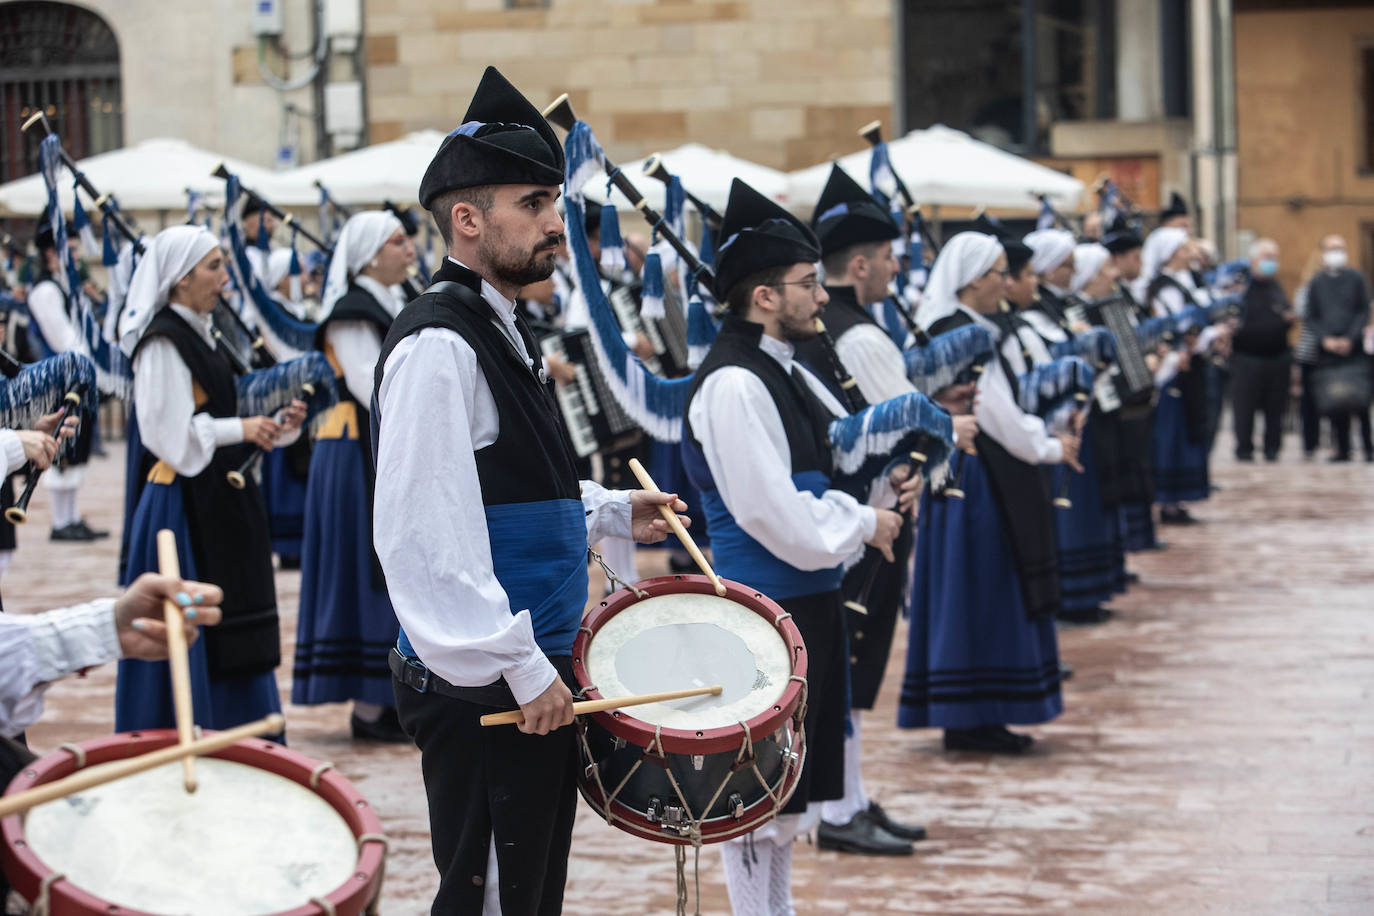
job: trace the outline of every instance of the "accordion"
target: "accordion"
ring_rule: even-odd
[[[643,334],[650,342],[655,352],[653,356],[643,362],[650,371],[663,378],[676,378],[689,374],[687,335],[687,317],[675,283],[667,283],[665,289],[664,318],[646,318],[640,312],[640,301],[634,286],[615,286],[607,297],[623,331],[634,334]]]
[[[1116,294],[1102,299],[1076,302],[1065,311],[1073,319],[1081,319],[1092,325],[1106,328],[1115,342],[1116,359],[1106,370],[1100,373],[1094,388],[1094,398],[1103,413],[1111,413],[1125,407],[1143,406],[1149,403],[1154,394],[1154,378],[1146,363],[1141,345],[1131,319],[1133,308],[1122,295]]]
[[[615,398],[594,352],[589,330],[581,329],[571,332],[550,334],[540,340],[541,352],[570,364],[576,371],[576,380],[567,384],[555,384],[555,396],[577,458],[586,458],[595,453],[610,450],[638,433],[638,428]]]

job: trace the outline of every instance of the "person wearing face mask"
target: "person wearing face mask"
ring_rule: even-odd
[[[1244,292],[1240,324],[1232,340],[1231,368],[1236,459],[1252,462],[1254,418],[1257,411],[1264,414],[1263,454],[1266,461],[1276,461],[1281,447],[1283,413],[1287,402],[1290,360],[1288,332],[1295,318],[1286,295],[1276,277],[1279,266],[1279,246],[1271,239],[1261,237],[1250,246],[1250,280]]]
[[[316,341],[335,370],[340,399],[318,429],[307,481],[299,610],[291,702],[302,706],[353,700],[350,728],[354,739],[406,742],[395,709],[388,655],[399,628],[373,548],[371,498],[375,485],[369,430],[373,375],[383,339],[405,302],[395,291],[415,259],[415,249],[397,217],[385,210],[355,213],[342,227],[328,271]]]
[[[174,226],[152,238],[135,271],[118,325],[121,349],[132,359],[134,402],[145,455],[141,469],[146,478],[131,525],[129,557],[124,584],[157,567],[156,534],[164,528],[174,531],[184,574],[221,587],[224,624],[191,647],[190,668],[196,724],[222,730],[281,710],[274,670],[280,661],[280,640],[267,513],[260,490],[250,474],[242,490],[230,486],[226,474],[241,465],[254,447],[269,450],[296,440],[306,407],[297,400],[276,416],[240,417],[236,387],[237,369],[214,335],[212,314],[228,277],[224,255],[215,236],[198,226]],[[116,687],[116,731],[172,727],[174,715],[167,663],[121,660]]]
[[[1370,317],[1370,291],[1364,275],[1348,266],[1345,239],[1338,235],[1328,235],[1321,243],[1323,269],[1312,278],[1307,290],[1306,319],[1318,344],[1316,366],[1310,378],[1316,389],[1337,372],[1354,372],[1350,367],[1364,362],[1362,344],[1364,327]],[[1329,412],[1335,449],[1331,460],[1337,462],[1349,461],[1351,456],[1350,429],[1352,417],[1369,409],[1367,398],[1362,410],[1340,409]],[[1366,453],[1366,460],[1374,461],[1374,454]]]

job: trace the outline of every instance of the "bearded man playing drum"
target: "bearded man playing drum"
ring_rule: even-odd
[[[684,462],[691,481],[701,492],[719,575],[757,588],[791,614],[807,648],[806,757],[797,789],[782,815],[747,837],[726,842],[722,848],[728,891],[736,916],[793,913],[790,885],[791,849],[809,802],[841,799],[844,793],[844,750],[847,697],[846,639],[841,594],[844,561],[870,543],[892,561],[892,545],[903,524],[897,512],[861,505],[853,496],[830,488],[829,422],[847,413],[819,379],[794,360],[794,342],[816,336],[815,321],[828,299],[815,265],[822,255],[814,233],[804,224],[736,178],[724,216],[716,262],[715,292],[730,310],[688,393],[683,443]]]
[[[431,912],[553,916],[561,911],[575,802],[577,751],[572,723],[571,650],[587,598],[586,543],[611,535],[655,543],[669,530],[657,507],[687,508],[671,494],[606,490],[576,478],[574,456],[535,340],[513,301],[523,286],[549,278],[565,228],[555,209],[564,167],[563,151],[541,114],[494,68],[487,68],[461,125],[442,142],[422,181],[418,198],[434,217],[449,251],[430,288],[396,316],[377,361],[371,428],[376,456],[375,543],[402,632],[391,658],[399,720],[420,748],[430,811],[433,853],[442,878]],[[480,715],[519,704],[525,721],[518,729],[479,727]]]

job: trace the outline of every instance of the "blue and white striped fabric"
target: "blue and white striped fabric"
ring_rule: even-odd
[[[1096,327],[1080,332],[1070,339],[1050,345],[1049,350],[1052,358],[1057,359],[1068,357],[1080,357],[1095,367],[1104,367],[1116,359],[1115,340],[1106,328]]]
[[[1066,425],[1070,414],[1075,410],[1085,407],[1091,396],[1095,374],[1094,368],[1085,360],[1076,356],[1068,356],[1037,366],[1018,377],[1018,404],[1025,412],[1042,418],[1050,428],[1061,428]]]
[[[919,391],[929,396],[952,384],[975,367],[981,366],[994,356],[996,348],[996,339],[993,333],[980,325],[966,325],[934,337],[927,346],[910,348],[904,351],[908,378]]]
[[[576,122],[565,142],[567,229],[569,246],[579,286],[587,301],[591,322],[590,338],[612,394],[631,418],[655,439],[667,442],[681,442],[683,414],[691,376],[669,380],[653,374],[626,345],[610,305],[602,289],[600,275],[592,258],[585,231],[583,187],[586,181],[604,169],[604,155],[590,128],[584,122]]]
[[[239,414],[243,416],[270,415],[287,406],[293,400],[301,397],[303,387],[307,384],[314,386],[314,393],[304,399],[307,409],[306,424],[316,424],[338,400],[334,369],[324,355],[316,350],[302,356],[271,367],[247,373],[237,379]]]
[[[65,394],[75,390],[81,394],[80,414],[84,423],[95,416],[99,403],[96,366],[89,358],[76,352],[65,352],[26,366],[14,378],[0,379],[0,427],[11,429],[31,429],[42,416],[56,410],[61,404]]]
[[[950,415],[921,393],[907,393],[871,406],[851,416],[836,419],[829,425],[829,436],[834,464],[832,486],[865,500],[873,481],[886,474],[896,465],[910,460],[914,451],[926,456],[922,469],[927,475],[947,461],[953,449],[953,429]]]
[[[312,350],[318,326],[311,322],[301,321],[291,314],[263,287],[249,260],[241,223],[241,215],[244,199],[238,177],[231,174],[226,183],[226,212],[225,227],[232,255],[229,265],[232,279],[238,290],[249,297],[260,315],[275,336],[288,346],[299,351]]]
[[[1160,344],[1172,345],[1178,335],[1178,323],[1174,316],[1160,316],[1145,320],[1136,327],[1136,335],[1143,353],[1155,350]]]

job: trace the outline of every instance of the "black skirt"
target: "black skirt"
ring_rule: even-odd
[[[802,813],[810,802],[837,800],[844,795],[844,745],[848,707],[846,637],[841,594],[837,591],[784,599],[777,602],[792,618],[799,630],[806,649],[807,664],[806,757],[795,794],[781,812],[787,814]]]

